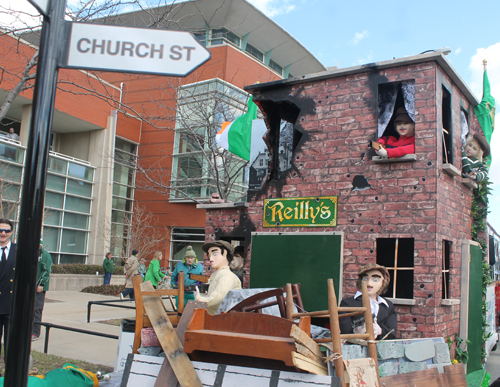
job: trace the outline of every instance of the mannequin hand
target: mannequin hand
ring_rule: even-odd
[[[364,323],[362,326],[357,327],[353,329],[353,333],[355,334],[359,334],[367,332],[366,331],[366,327]]]
[[[477,173],[475,172],[469,172],[468,177],[472,180],[477,180]]]
[[[380,335],[382,334],[382,330],[380,326],[375,322],[373,323],[374,335],[375,338]]]
[[[388,153],[386,149],[382,148],[379,149],[374,151],[378,154],[377,155],[384,157],[387,157]]]

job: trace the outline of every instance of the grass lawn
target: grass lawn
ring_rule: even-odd
[[[71,359],[35,351],[31,350],[31,354],[33,358],[33,366],[29,374],[41,374],[45,375],[48,371],[62,367],[66,363],[70,363],[87,371],[95,373],[100,370],[102,374],[113,372],[113,367],[95,364],[79,360]],[[2,345],[2,351],[0,357],[0,373],[4,376],[5,372],[4,353]]]

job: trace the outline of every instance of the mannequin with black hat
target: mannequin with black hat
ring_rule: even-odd
[[[408,154],[415,154],[415,124],[404,107],[402,107],[397,109],[396,113],[396,117],[394,122],[395,128],[399,136],[399,138],[392,136],[384,136],[378,139],[377,142],[382,145],[374,151],[380,156],[389,158],[401,157]]]
[[[467,136],[465,147],[462,150],[462,173],[463,177],[479,182],[484,180],[488,175],[488,169],[482,160],[490,155],[490,148],[485,138],[477,134]]]
[[[206,243],[202,247],[203,251],[207,253],[211,268],[215,270],[210,277],[207,295],[201,295],[197,286],[194,294],[197,301],[207,302],[207,312],[213,315],[216,314],[222,301],[230,290],[235,289],[241,289],[241,283],[238,277],[230,270],[229,266],[233,258],[234,248],[230,243],[220,240]]]
[[[397,316],[393,304],[388,300],[380,296],[387,288],[390,282],[390,278],[389,273],[385,267],[374,263],[370,263],[362,266],[358,269],[358,278],[356,284],[358,289],[361,289],[361,282],[366,281],[373,318],[374,332],[376,339],[382,339],[387,335],[386,339],[396,339],[397,325]],[[354,317],[347,317],[339,319],[341,334],[357,333],[362,333],[366,332],[364,319],[363,315]],[[357,291],[354,297],[350,297],[342,300],[340,306],[343,307],[363,307],[362,302],[361,291]]]

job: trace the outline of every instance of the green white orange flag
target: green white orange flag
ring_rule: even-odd
[[[474,107],[474,111],[488,143],[489,145],[491,142],[491,137],[494,130],[495,106],[495,99],[491,96],[490,91],[490,83],[488,78],[486,68],[483,75],[483,95],[482,100],[480,104]],[[488,166],[490,165],[491,161],[491,154],[485,160]]]
[[[250,157],[252,140],[252,121],[257,118],[257,106],[253,101],[253,96],[250,96],[248,103],[248,112],[242,115],[232,122],[223,122],[221,130],[216,135],[216,141],[219,146],[235,154],[244,159],[249,161]]]

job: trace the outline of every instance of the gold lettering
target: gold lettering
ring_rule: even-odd
[[[290,220],[293,216],[293,214],[292,214],[294,210],[292,208],[288,207],[289,208],[285,208],[284,213],[284,217],[288,220]]]
[[[318,215],[320,211],[321,208],[320,207],[316,207],[316,214],[314,214],[314,212],[315,208],[311,207],[310,208],[310,214],[312,221],[313,225],[315,223],[315,219]]]
[[[332,214],[329,207],[325,206],[326,207],[321,207],[321,213],[320,218],[323,219],[328,219]],[[320,206],[324,204],[323,201]]]
[[[279,222],[283,222],[283,218],[282,211],[284,207],[283,203],[279,202],[275,202],[277,203],[272,206],[267,207],[272,210],[272,222],[276,222],[276,214],[277,214],[279,218]],[[279,206],[281,208],[277,209],[275,208]]]
[[[299,202],[296,202],[295,206],[296,204],[296,207],[294,208],[295,214],[294,220],[295,218],[295,220],[299,219],[299,214],[298,216],[299,208]]]
[[[299,219],[304,219],[304,202],[302,202],[304,201],[300,202],[300,214]]]
[[[309,219],[308,216],[309,206],[309,202],[308,200],[305,204],[305,219]]]

